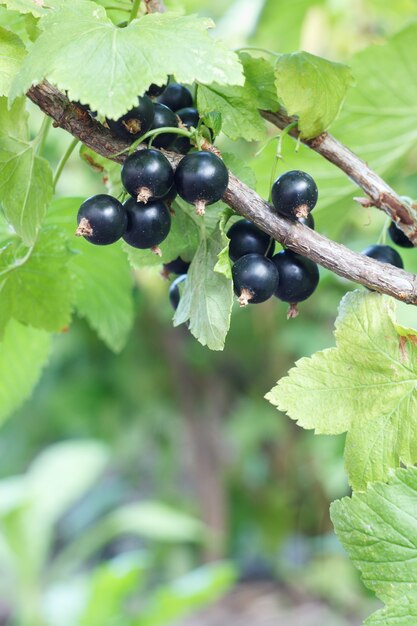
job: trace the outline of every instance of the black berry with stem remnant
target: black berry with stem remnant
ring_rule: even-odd
[[[290,250],[282,250],[271,259],[278,271],[280,279],[274,295],[282,301],[290,303],[289,317],[295,317],[297,313],[296,304],[309,298],[317,287],[319,280],[319,272],[317,264],[309,259]]]
[[[156,130],[165,127],[178,128],[178,120],[175,114],[167,107],[161,104],[155,103],[154,106],[154,118],[151,126],[151,130]],[[174,142],[177,136],[175,133],[164,132],[156,136],[152,140],[152,145],[158,148],[169,148]]]
[[[171,274],[169,273],[180,275],[187,273],[190,266],[190,262],[184,261],[180,256],[172,261],[163,265],[163,269],[165,274]]]
[[[306,218],[302,217],[297,219],[298,222],[308,227],[313,230],[315,229],[315,222],[312,213],[310,212]]]
[[[230,239],[229,248],[229,255],[233,262],[246,254],[255,253],[263,255],[267,255],[268,251],[272,248],[270,236],[262,231],[250,221],[245,219],[242,219],[235,222],[228,230],[227,235]]]
[[[180,84],[176,83],[171,83],[166,88],[162,94],[157,98],[158,102],[168,107],[175,112],[186,107],[191,107],[193,103],[193,98],[191,92],[187,88]]]
[[[174,280],[170,286],[169,291],[169,299],[172,306],[175,310],[177,309],[180,301],[181,295],[180,290],[180,286],[186,279],[188,275],[184,274],[179,276]]]
[[[411,248],[415,246],[411,241],[400,228],[396,225],[396,223],[392,221],[388,230],[391,240],[397,245],[404,248]]]
[[[277,269],[272,261],[264,256],[257,254],[248,254],[238,259],[232,268],[232,273],[234,289],[241,306],[245,306],[250,303],[254,304],[263,302],[269,299],[274,293],[279,283],[279,274]]]
[[[84,201],[81,205],[78,212],[77,219],[78,227],[76,231],[76,236],[82,236],[90,242],[97,245],[108,245],[113,243],[120,239],[125,232],[127,225],[127,214],[123,205],[115,198],[109,195],[104,194],[100,194],[91,197]]]
[[[187,129],[193,128],[197,128],[199,121],[199,114],[197,110],[193,107],[186,107],[181,109],[176,112],[182,123]],[[192,146],[190,140],[186,137],[181,136],[177,136],[172,146],[174,150],[182,154],[187,154]]]
[[[132,141],[138,138],[150,129],[154,118],[154,105],[150,98],[146,95],[139,98],[138,105],[132,109],[127,113],[117,120],[106,119],[106,120],[109,127],[114,134],[124,139],[130,140]]]
[[[374,259],[383,263],[387,263],[397,267],[401,269],[404,267],[402,259],[400,255],[396,250],[389,246],[376,244],[370,246],[363,251],[362,254],[369,257]]]
[[[276,179],[272,187],[271,194],[272,202],[277,212],[286,217],[294,220],[300,218],[306,218],[311,210],[315,207],[318,197],[318,190],[315,182],[309,174],[298,170],[293,170],[285,173]]]
[[[142,249],[155,248],[164,241],[169,233],[171,225],[171,217],[169,209],[163,201],[159,200],[150,201],[146,204],[137,202],[131,197],[123,204],[127,212],[127,227],[123,239],[131,246]],[[160,254],[160,250],[154,249],[156,253]]]
[[[162,153],[154,149],[144,149],[133,153],[127,158],[122,167],[121,174],[122,183],[127,191],[139,202],[146,202],[151,199],[158,199],[168,195],[171,190],[174,180],[174,173],[170,163]]]
[[[205,206],[217,202],[224,194],[227,188],[229,178],[227,168],[221,159],[213,153],[200,151],[189,154],[182,159],[177,167],[175,174],[175,184],[178,194],[187,202],[195,205],[198,214],[203,215],[205,210]]]

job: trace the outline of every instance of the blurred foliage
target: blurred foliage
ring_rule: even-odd
[[[155,267],[135,274],[135,324],[125,349],[117,356],[110,352],[81,318],[55,338],[50,363],[32,399],[0,428],[0,624],[72,626],[156,626],[170,624],[187,612],[222,595],[233,583],[236,568],[249,578],[269,572],[286,583],[328,600],[342,612],[359,612],[363,597],[351,565],[344,561],[332,534],[328,510],[330,501],[348,492],[343,465],[343,438],[317,437],[301,430],[262,399],[264,395],[297,359],[333,344],[332,330],[339,300],[352,285],[322,269],[318,292],[300,307],[300,317],[287,323],[284,303],[273,302],[234,313],[225,351],[219,354],[203,349],[183,327],[172,329],[168,287]],[[218,22],[214,33],[237,47],[248,45],[286,52],[302,49],[348,63],[352,54],[384,39],[415,18],[417,0],[348,0],[168,0],[169,8],[210,16]],[[385,217],[375,210],[366,211],[352,202],[352,187],[341,189],[332,179],[331,167],[302,147],[296,153],[291,139],[284,140],[280,168],[297,167],[322,174],[321,200],[315,214],[317,228],[358,251],[383,236]],[[220,138],[219,147],[246,160],[256,172],[258,191],[267,197],[276,141],[255,157],[261,145]],[[103,190],[102,179],[74,152],[58,184],[58,194],[85,197]],[[417,198],[416,151],[388,172],[390,183],[402,194]],[[55,167],[72,139],[56,128],[47,135],[47,157]],[[34,28],[33,19],[0,9],[1,25],[15,24],[26,41]],[[338,124],[337,129],[360,145],[362,128]],[[401,251],[407,269],[417,271],[415,250]],[[402,304],[399,308],[400,321],[411,326],[414,310]],[[31,105],[32,136],[40,127],[42,115]],[[212,566],[203,564],[214,559],[229,559]]]

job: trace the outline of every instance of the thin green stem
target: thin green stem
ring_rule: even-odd
[[[65,166],[72,153],[79,142],[79,139],[74,138],[69,145],[67,149],[61,158],[57,166],[53,180],[53,190],[55,191],[57,184]]]
[[[264,48],[260,47],[244,46],[245,47],[236,48],[234,51],[238,53],[240,52],[249,51],[261,52],[275,57],[278,58],[281,56],[280,54]]]
[[[131,21],[136,18],[139,10],[140,2],[142,0],[134,0],[133,3],[132,10],[131,8],[130,16],[128,21],[129,25]]]
[[[170,127],[162,127],[160,128],[151,130],[144,134],[136,140],[127,148],[117,153],[111,155],[107,158],[114,158],[123,154],[127,152],[127,153],[131,154],[136,148],[140,144],[150,137],[154,138],[163,133],[170,133],[179,135],[184,136],[192,140],[196,136],[196,131],[192,132],[185,129]]]
[[[269,190],[269,202],[271,202],[271,198],[272,186],[274,182],[276,176],[277,166],[279,161],[282,160],[282,146],[284,137],[287,136],[292,129],[297,126],[297,122],[294,121],[283,129],[279,136],[278,141],[276,153],[274,159],[273,165],[271,171]]]
[[[131,11],[131,9],[127,7],[113,6],[107,6],[105,7],[106,11],[118,11],[130,13]]]
[[[34,148],[38,154],[42,154],[44,149],[48,133],[50,129],[52,121],[52,118],[46,115],[45,115],[43,120],[38,134],[34,140]]]
[[[384,222],[384,225],[378,238],[377,243],[377,244],[381,244],[385,245],[386,241],[387,230],[389,225],[391,221],[391,217],[387,216]]]

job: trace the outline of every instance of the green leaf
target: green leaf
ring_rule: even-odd
[[[52,175],[50,167],[47,161],[36,154],[33,144],[29,140],[29,134],[24,100],[16,101],[9,111],[6,98],[0,98],[0,200],[7,220],[27,245],[31,245],[35,242],[40,225],[52,194]]]
[[[242,137],[248,141],[262,139],[266,134],[265,124],[258,111],[258,105],[257,98],[250,86],[222,86],[217,84],[213,84],[209,86],[199,85],[197,91],[197,107],[200,113],[203,117],[211,112],[216,111],[221,114],[222,124],[222,130],[230,139],[235,140]]]
[[[50,336],[45,332],[36,330],[30,327],[22,325],[11,319],[7,327],[0,345],[0,422],[19,407],[32,392],[48,359],[50,351]]]
[[[302,427],[315,430],[317,434],[337,434],[347,431],[345,461],[350,483],[354,489],[365,489],[368,482],[387,479],[390,468],[416,463],[417,459],[417,331],[400,332],[394,317],[396,305],[392,299],[375,293],[355,292],[346,295],[341,304],[335,334],[337,347],[316,353],[310,358],[300,359],[289,373],[266,397],[281,410],[286,412]]]
[[[6,6],[8,9],[16,11],[25,14],[30,13],[36,17],[40,17],[47,12],[50,7],[56,7],[66,1],[64,0],[1,0],[1,4]]]
[[[84,145],[82,145],[79,152],[82,159],[96,172],[102,173],[103,181],[109,194],[115,197],[119,197],[124,190],[121,180],[121,165],[98,154],[91,149]]]
[[[284,105],[289,114],[298,116],[299,120],[298,127],[301,132],[301,136],[307,138],[315,137],[328,128],[338,115],[345,98],[348,89],[353,83],[352,73],[349,67],[339,63],[335,63],[305,52],[286,54],[279,57],[276,68],[276,84],[279,99]]]
[[[73,281],[68,264],[73,254],[68,248],[66,238],[57,228],[50,228],[43,231],[35,245],[31,248],[27,248],[14,238],[5,248],[0,257],[0,310],[7,311],[7,316],[4,312],[0,319],[0,331],[10,316],[25,324],[29,324],[33,327],[50,331],[60,331],[70,323],[74,296]]]
[[[275,82],[275,70],[273,64],[266,59],[261,57],[254,57],[246,53],[240,53],[239,56],[243,65],[246,82],[246,86],[250,86],[255,95],[258,108],[273,111],[279,110],[279,104]]]
[[[83,199],[77,198],[64,198],[53,201],[47,221],[57,226],[70,237],[71,247],[78,253],[72,258],[71,267],[75,280],[75,306],[78,314],[86,318],[88,322],[106,344],[112,351],[119,352],[124,346],[133,324],[134,315],[132,290],[133,290],[131,271],[128,261],[119,243],[110,246],[102,247],[92,245],[82,238],[78,238],[74,236],[76,225],[76,214]]]
[[[40,22],[43,32],[31,48],[12,87],[11,98],[21,95],[33,84],[46,79],[62,90],[67,90],[69,98],[89,105],[100,114],[116,119],[131,108],[152,82],[159,84],[166,82],[167,75],[174,75],[177,81],[187,83],[197,80],[203,83],[213,82],[239,84],[243,82],[242,69],[237,56],[207,34],[207,29],[213,26],[211,20],[169,13],[148,15],[134,20],[125,28],[119,28],[113,24],[102,7],[86,0],[75,0],[45,15]]]
[[[160,266],[173,260],[180,256],[186,261],[190,261],[193,257],[199,243],[199,231],[196,220],[182,202],[175,201],[173,205],[174,214],[172,216],[171,229],[167,238],[159,245],[162,255],[161,257],[150,250],[143,250],[134,248],[127,244],[123,244],[123,248],[127,253],[130,263],[134,269],[139,269],[143,267]],[[194,211],[193,207],[190,211]]]
[[[22,42],[18,36],[0,27],[0,96],[4,96],[8,95],[12,80],[19,69],[25,55],[25,48]]]
[[[417,520],[416,516],[417,502],[417,468],[400,469],[390,475],[389,484],[376,483],[370,485],[365,493],[355,493],[352,498],[345,498],[332,504],[331,509],[331,516],[338,537],[354,563],[361,573],[364,584],[376,594],[378,598],[386,604],[386,608],[377,612],[364,622],[369,626],[414,626],[417,621]]]
[[[223,152],[222,154],[222,158],[226,165],[229,170],[242,181],[250,187],[254,189],[256,186],[256,177],[254,172],[252,168],[248,165],[246,161],[243,161],[238,157],[235,154]]]
[[[221,132],[222,124],[222,117],[220,113],[216,111],[210,111],[202,115],[201,119],[205,126],[212,130],[215,137]]]
[[[222,350],[230,324],[231,312],[233,301],[233,294],[232,281],[214,269],[218,261],[218,257],[228,244],[228,239],[218,225],[211,236],[202,240],[190,266],[180,303],[174,317],[174,325],[177,326],[189,320],[189,329],[202,345],[206,345],[213,350]]]

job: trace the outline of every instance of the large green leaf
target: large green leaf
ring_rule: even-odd
[[[337,347],[316,353],[310,358],[302,358],[266,397],[304,428],[313,429],[319,434],[337,434],[347,431],[345,460],[350,482],[354,489],[365,489],[368,482],[387,479],[390,468],[417,463],[417,332],[399,327],[395,321],[395,304],[392,299],[378,294],[355,291],[346,295],[341,304],[335,334]]]
[[[44,14],[51,8],[56,7],[65,2],[65,0],[1,0],[0,4],[5,5],[8,9],[16,11],[25,14],[31,13],[34,17],[40,17]]]
[[[21,40],[14,34],[3,28],[0,28],[0,96],[4,96],[8,95],[12,79],[19,69],[25,54],[25,49]]]
[[[275,76],[274,65],[266,59],[261,57],[254,57],[247,53],[240,53],[240,58],[244,68],[246,82],[246,86],[251,88],[256,100],[258,108],[275,111],[279,108],[279,104],[275,82]]]
[[[74,237],[77,212],[83,198],[60,198],[53,202],[48,217],[48,222],[53,224],[65,232],[71,243],[71,247],[77,254],[72,258],[71,267],[75,280],[75,294],[74,299],[77,312],[84,317],[97,332],[101,339],[113,350],[117,352],[123,348],[133,324],[133,316],[132,277],[128,261],[119,243],[104,247],[92,245],[82,238]]]
[[[213,350],[222,350],[229,327],[233,302],[233,294],[232,281],[223,274],[224,266],[222,265],[220,272],[214,270],[220,254],[228,244],[228,239],[218,225],[209,237],[203,238],[190,266],[182,297],[174,318],[174,325],[179,325],[189,320],[189,329],[202,345],[206,345]]]
[[[414,626],[417,622],[417,468],[400,469],[391,474],[388,484],[377,483],[370,485],[365,493],[355,493],[352,498],[345,498],[334,503],[331,508],[331,515],[338,537],[354,563],[361,573],[364,584],[370,589],[386,604],[386,608],[377,612],[364,622],[369,626]]]
[[[37,155],[33,143],[29,141],[29,134],[24,100],[16,101],[9,111],[6,98],[0,98],[0,201],[6,218],[27,245],[31,245],[35,242],[38,231],[52,193],[52,176],[50,167],[47,161]]]
[[[69,249],[64,235],[57,228],[50,228],[43,231],[35,245],[31,248],[26,247],[14,238],[3,250],[0,259],[0,332],[10,316],[25,324],[50,331],[60,331],[70,323],[74,297],[73,280],[68,264],[73,255]]]
[[[36,330],[30,327],[22,325],[11,319],[7,327],[0,345],[0,423],[4,420],[9,414],[18,408],[29,395],[37,382],[48,358],[50,350],[50,336],[45,332]]]
[[[24,94],[31,85],[47,79],[61,89],[67,91],[70,98],[90,105],[92,109],[111,118],[117,118],[132,106],[151,83],[164,84],[168,75],[174,75],[179,82],[191,83],[195,80],[205,83],[217,82],[222,83],[241,84],[243,80],[242,68],[236,54],[228,50],[209,36],[206,30],[212,26],[212,21],[191,16],[180,16],[170,13],[148,15],[132,21],[126,28],[117,28],[107,16],[104,8],[86,0],[75,0],[45,15],[40,22],[43,32],[33,45],[12,87],[11,98]]]
[[[276,85],[279,98],[290,115],[298,115],[298,127],[303,137],[310,138],[318,135],[328,128],[337,116],[343,103],[348,89],[353,83],[352,74],[350,68],[339,63],[334,63],[320,57],[303,52],[281,55],[278,59],[276,67]]]

